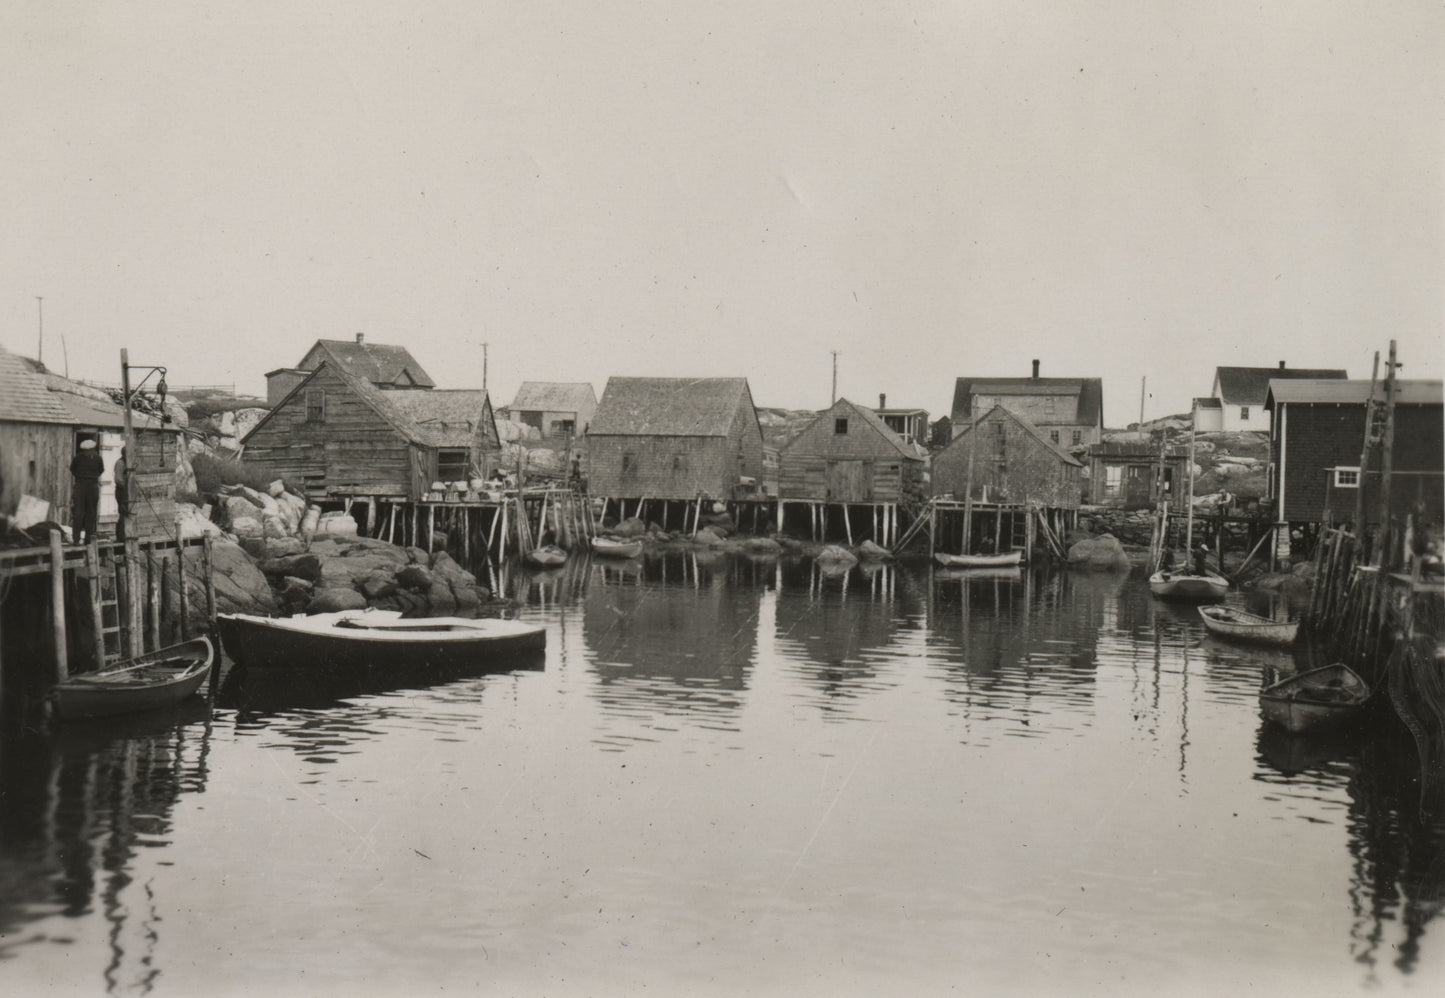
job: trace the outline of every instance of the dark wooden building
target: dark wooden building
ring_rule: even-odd
[[[1081,453],[1083,448],[1102,441],[1103,427],[1102,380],[1098,378],[1046,378],[1039,375],[1039,361],[1034,360],[1031,378],[957,378],[951,416],[954,437],[960,436],[980,416],[1000,405],[1036,426],[1048,442],[1067,450]]]
[[[1370,522],[1377,522],[1381,469],[1378,447],[1370,468],[1360,468],[1371,384],[1368,380],[1322,380],[1270,381],[1265,406],[1272,415],[1268,494],[1277,523],[1341,523],[1353,520],[1361,488],[1365,488],[1365,508]],[[1397,383],[1390,494],[1392,515],[1418,514],[1426,524],[1442,523],[1442,487],[1445,483],[1445,436],[1442,424],[1442,381],[1402,380]],[[1377,397],[1383,399],[1384,387],[1379,385]]]
[[[73,480],[68,468],[81,440],[95,440],[104,464],[99,521],[102,532],[113,532],[118,517],[112,469],[124,443],[124,408],[109,399],[108,393],[46,372],[39,365],[0,349],[0,477],[0,514],[14,516],[22,494],[50,503],[49,518],[67,526],[72,522]],[[179,458],[180,430],[144,413],[134,412],[135,454],[131,456],[134,493],[132,505],[137,537],[173,536],[175,520],[175,478]]]
[[[295,367],[277,369],[266,374],[268,401],[273,407],[289,394],[308,375],[325,363],[382,389],[431,389],[436,384],[405,347],[388,344],[367,343],[363,333],[357,333],[354,340],[317,340]]]
[[[611,377],[588,430],[588,488],[592,495],[613,499],[692,499],[702,497],[724,500],[755,494],[763,469],[763,438],[746,378]]]
[[[1076,508],[1081,500],[1083,463],[1053,442],[1042,430],[999,403],[988,411],[955,428],[954,440],[932,459],[931,494],[965,499],[971,489],[974,500],[1058,508]]]
[[[293,388],[243,440],[246,461],[302,489],[314,500],[346,496],[392,497],[420,500],[436,481],[451,482],[486,476],[498,461],[500,446],[491,404],[484,390],[391,391],[378,389],[370,382],[325,363]]]
[[[1160,443],[1143,440],[1103,442],[1088,447],[1087,455],[1089,472],[1084,499],[1092,505],[1128,509],[1153,508],[1162,500],[1168,499],[1171,509],[1183,510],[1187,492],[1188,454],[1186,449],[1178,446],[1161,449]]]
[[[900,503],[907,497],[921,498],[924,491],[924,462],[922,453],[889,428],[875,412],[841,398],[781,447],[779,454],[779,498],[786,500],[810,500],[829,503]]]

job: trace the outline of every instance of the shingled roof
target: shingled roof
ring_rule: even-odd
[[[861,422],[876,431],[882,440],[901,457],[910,460],[922,460],[925,455],[916,446],[909,443],[884,423],[874,410],[852,402],[845,398],[840,398],[829,409],[823,410],[794,436],[782,445],[779,452],[786,452],[807,435],[820,420],[827,418],[834,418],[841,412],[851,411]]]
[[[1283,380],[1272,379],[1268,388],[1267,401],[1270,406],[1280,403],[1291,403],[1337,405],[1363,405],[1370,399],[1371,381],[1362,380],[1317,379]],[[1440,405],[1445,397],[1440,380],[1401,379],[1396,382],[1395,403],[1403,405]],[[1376,398],[1383,401],[1386,392],[1383,382],[1375,386]]]
[[[1290,379],[1319,380],[1347,380],[1347,371],[1338,369],[1291,369],[1282,366],[1272,367],[1216,367],[1216,381],[1219,387],[1219,397],[1226,403],[1237,405],[1259,405],[1264,404],[1270,381]]]
[[[332,362],[333,369],[339,369],[374,384],[411,384],[423,388],[433,388],[436,384],[404,346],[341,340],[320,339],[314,344],[307,356],[320,351],[326,361]]]
[[[589,429],[589,435],[654,436],[728,436],[739,405],[753,406],[746,378],[611,377],[608,382]]]
[[[954,420],[973,418],[972,400],[976,395],[1057,396],[1072,396],[1075,400],[1075,414],[1072,423],[1091,426],[1099,424],[1102,419],[1102,378],[1067,378],[1025,377],[1021,378],[957,378],[951,415]]]
[[[34,372],[26,361],[0,347],[0,421],[74,424],[78,421],[54,394],[49,391],[43,378]]]
[[[522,384],[509,408],[512,412],[527,411],[558,412],[580,412],[596,404],[595,391],[590,383],[568,383],[527,381]]]
[[[1021,427],[1064,462],[1081,468],[1084,463],[1044,436],[1042,432],[1029,421],[1020,417],[999,403],[988,411],[971,420],[968,425],[954,437],[955,442],[971,432],[994,412],[998,411]]]

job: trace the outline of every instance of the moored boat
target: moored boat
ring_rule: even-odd
[[[1355,714],[1370,697],[1370,687],[1360,676],[1343,664],[1337,663],[1295,675],[1265,688],[1260,695],[1261,708],[1267,719],[1292,732],[1298,733],[1335,724]]]
[[[643,543],[640,539],[627,541],[599,536],[592,539],[592,549],[594,553],[601,556],[627,559],[639,556],[643,549]]]
[[[331,666],[433,666],[475,664],[488,658],[502,660],[509,656],[545,648],[545,627],[512,620],[445,617],[405,619],[395,612],[373,611],[349,611],[274,619],[250,614],[221,614],[216,618],[224,650],[240,666],[262,668],[304,668],[310,665]]]
[[[564,564],[567,559],[567,552],[558,546],[549,544],[530,549],[524,556],[524,560],[535,567],[550,568]]]
[[[1276,645],[1290,645],[1295,641],[1299,626],[1298,622],[1277,621],[1229,607],[1208,606],[1197,608],[1207,630],[1221,636],[1237,640]]]
[[[176,704],[197,692],[206,679],[214,661],[214,649],[209,638],[203,636],[136,657],[115,668],[93,673],[76,673],[54,687],[59,715],[66,719],[92,718],[143,711]]]
[[[1022,550],[1013,550],[1005,553],[988,555],[954,554],[935,552],[935,561],[943,567],[960,568],[1002,568],[1020,565],[1022,558]]]
[[[1150,576],[1149,582],[1151,594],[1162,599],[1201,601],[1213,601],[1223,599],[1229,588],[1228,580],[1213,573],[1198,574],[1181,572],[1159,571]]]

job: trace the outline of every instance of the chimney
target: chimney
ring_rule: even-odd
[[[1033,379],[1038,379],[1040,376],[1040,360],[1035,358],[1032,362],[1032,375]]]
[[[879,404],[878,408],[882,409],[886,408],[886,393],[879,393]]]
[[[1281,371],[1285,370],[1286,366],[1286,362],[1283,360],[1278,361],[1278,367]]]
[[[358,344],[364,344],[364,332],[357,332],[355,335],[355,342]]]

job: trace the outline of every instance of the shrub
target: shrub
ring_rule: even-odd
[[[192,455],[191,464],[196,476],[197,492],[205,496],[214,496],[222,485],[244,485],[264,493],[275,478],[275,474],[247,465],[243,460],[207,453]]]

